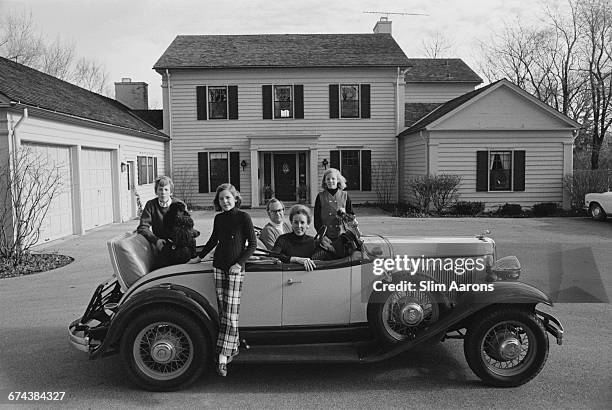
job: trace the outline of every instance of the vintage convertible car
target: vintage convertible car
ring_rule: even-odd
[[[342,259],[318,262],[315,270],[307,273],[301,265],[283,263],[267,252],[262,252],[247,263],[240,313],[241,352],[234,361],[329,361],[370,363],[390,358],[425,342],[431,343],[450,338],[464,339],[464,353],[470,367],[486,384],[503,387],[518,386],[534,378],[542,370],[548,355],[548,331],[561,345],[564,328],[553,316],[535,309],[537,304],[553,305],[550,298],[540,290],[518,281],[521,269],[518,259],[512,256],[495,260],[495,242],[484,234],[475,237],[427,238],[364,236],[357,251]],[[148,242],[138,234],[127,234],[107,242],[115,274],[97,287],[83,316],[69,325],[69,337],[72,344],[93,359],[116,353],[120,354],[131,378],[139,387],[151,390],[175,390],[198,378],[212,360],[218,325],[217,308],[211,262],[178,265],[152,270],[154,254]]]
[[[594,220],[605,220],[608,214],[612,215],[612,193],[610,190],[609,192],[597,193],[589,193],[585,195],[585,205],[584,207]]]

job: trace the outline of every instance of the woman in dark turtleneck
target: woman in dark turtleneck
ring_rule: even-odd
[[[311,271],[316,267],[314,262],[311,258],[316,248],[314,237],[307,235],[306,233],[311,223],[311,217],[309,209],[306,206],[297,204],[291,208],[289,217],[291,224],[292,232],[284,234],[278,237],[271,252],[279,253],[281,261],[288,263],[298,263],[303,265],[307,271]]]
[[[323,191],[318,194],[315,202],[314,219],[314,226],[317,231],[323,226],[327,226],[327,231],[326,236],[333,240],[339,237],[341,232],[339,219],[336,217],[339,210],[351,215],[354,215],[350,198],[345,190],[346,186],[346,180],[336,168],[329,168],[323,175],[322,185]]]

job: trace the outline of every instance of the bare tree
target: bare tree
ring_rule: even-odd
[[[0,21],[0,56],[10,59],[18,63],[23,64],[92,91],[109,95],[108,76],[103,65],[93,60],[82,58],[76,61],[75,57],[76,43],[62,41],[59,37],[51,42],[45,41],[34,21],[31,13],[8,12]]]
[[[41,228],[53,199],[61,192],[63,184],[62,171],[62,164],[53,163],[46,156],[38,154],[29,146],[24,145],[8,155],[6,162],[0,168],[0,179],[2,183],[0,193],[0,256],[19,262],[27,253],[31,247],[37,243],[40,237]]]
[[[527,28],[518,22],[507,24],[501,33],[497,33],[489,42],[480,44],[483,54],[480,69],[490,82],[505,77],[545,102],[583,125],[582,135],[576,140],[578,150],[584,149],[581,144],[591,144],[591,169],[599,167],[599,152],[612,118],[610,78],[612,70],[611,56],[612,36],[612,3],[606,0],[568,0],[564,11],[548,5],[544,9],[546,18],[542,26]]]
[[[394,190],[396,186],[396,179],[397,169],[395,161],[376,161],[372,169],[372,183],[376,191],[378,204],[380,206],[386,206],[392,203],[393,200]]]
[[[451,40],[442,33],[441,32],[437,32],[422,40],[420,51],[427,57],[430,58],[438,58],[447,57],[448,53],[454,46]]]

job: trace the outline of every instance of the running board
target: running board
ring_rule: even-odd
[[[241,349],[239,355],[235,357],[234,363],[284,362],[285,363],[320,363],[324,362],[345,363],[357,363],[362,361],[362,357],[368,352],[372,345],[369,343],[332,343],[322,344],[277,345],[251,345],[249,349]]]

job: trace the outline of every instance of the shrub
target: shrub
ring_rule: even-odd
[[[559,208],[558,204],[553,202],[544,202],[542,203],[538,203],[532,206],[533,214],[537,217],[543,217],[553,215],[557,213]]]
[[[499,207],[497,212],[499,215],[506,216],[516,216],[521,215],[522,211],[521,205],[519,204],[511,204],[507,203]]]
[[[479,214],[483,212],[485,207],[485,203],[477,201],[460,201],[455,203],[451,211],[453,215],[461,215],[474,216]]]
[[[458,198],[458,186],[461,181],[461,176],[458,175],[442,174],[434,177],[434,188],[432,194],[432,201],[434,206],[439,214],[454,205]]]
[[[462,178],[457,175],[442,174],[440,175],[425,175],[414,177],[409,181],[409,186],[414,196],[416,204],[416,208],[423,213],[428,213],[432,204],[439,214],[451,206],[457,201],[458,195],[457,188]]]
[[[587,193],[594,192],[604,192],[611,188],[612,180],[612,171],[608,170],[574,170],[573,175],[566,175],[563,180],[563,186],[565,190],[569,194],[571,201],[571,205],[573,209],[581,209],[584,205],[584,197]]]

